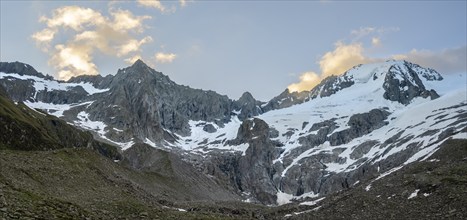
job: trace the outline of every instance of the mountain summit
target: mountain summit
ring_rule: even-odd
[[[439,73],[432,69],[428,68],[424,68],[416,64],[404,61],[389,60],[383,63],[363,64],[355,66],[339,76],[330,76],[321,81],[319,84],[309,91],[295,92],[290,93],[287,89],[282,93],[267,103],[264,108],[267,111],[275,109],[289,107],[293,105],[302,103],[318,97],[327,97],[333,95],[339,91],[357,84],[364,84],[375,87],[375,89],[384,88],[384,92],[383,97],[392,101],[396,101],[405,104],[409,104],[412,99],[420,96],[425,98],[429,97],[433,99],[437,98],[438,94],[434,90],[425,88],[424,82],[431,81],[441,81],[443,78]]]

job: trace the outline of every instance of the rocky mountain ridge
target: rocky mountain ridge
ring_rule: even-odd
[[[255,116],[262,112],[256,107],[262,103],[255,100],[249,93],[245,93],[238,101],[231,100],[226,96],[220,95],[212,91],[205,91],[176,84],[165,75],[150,68],[139,59],[132,66],[119,70],[115,76],[81,76],[73,78],[66,82],[59,82],[44,76],[28,65],[19,63],[2,63],[0,70],[6,74],[19,74],[22,80],[1,80],[2,84],[15,101],[22,101],[38,103],[48,103],[56,105],[70,105],[57,107],[67,108],[68,112],[61,112],[68,121],[75,121],[80,118],[77,115],[78,111],[85,107],[90,120],[104,122],[107,126],[108,139],[118,142],[130,142],[133,138],[137,142],[142,142],[147,139],[160,144],[164,141],[173,142],[175,138],[164,130],[166,129],[181,135],[186,135],[190,132],[188,128],[188,119],[200,120],[222,124],[230,120],[233,111],[237,113],[239,118],[243,119],[249,116]],[[137,107],[143,109],[139,114],[131,114],[138,111]],[[46,84],[57,84],[54,88]],[[62,117],[60,113],[55,116]]]
[[[282,204],[308,197],[315,198],[349,188],[366,178],[374,177],[423,158],[438,149],[439,144],[453,136],[460,134],[467,124],[465,86],[452,87],[449,83],[459,81],[455,79],[448,81],[435,71],[404,61],[388,61],[383,63],[359,65],[339,76],[330,76],[309,92],[291,93],[287,90],[267,103],[258,102],[247,92],[237,102],[211,91],[198,90],[176,84],[166,76],[148,67],[140,60],[130,67],[119,70],[115,76],[99,77],[83,76],[74,78],[67,82],[59,82],[36,75],[15,73],[31,66],[14,63],[1,63],[0,83],[15,101],[24,101],[29,107],[42,109],[82,128],[93,131],[96,137],[120,146],[124,150],[136,143],[145,143],[157,148],[164,148],[183,155],[183,159],[195,165],[197,169],[227,182],[248,201],[269,204]]]

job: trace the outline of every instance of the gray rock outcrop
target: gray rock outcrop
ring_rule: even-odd
[[[242,95],[239,99],[233,102],[233,109],[237,111],[240,111],[240,114],[238,114],[238,119],[242,120],[253,117],[253,116],[257,116],[263,113],[261,106],[263,103],[260,101],[255,100],[253,96],[248,92],[246,92],[242,94]]]
[[[263,112],[267,112],[272,110],[285,108],[289,107],[293,105],[299,104],[307,101],[310,100],[308,91],[296,92],[290,92],[288,88],[280,94],[272,99],[262,107]]]
[[[430,97],[431,99],[435,99],[439,97],[435,90],[427,90],[422,82],[414,68],[421,68],[417,65],[406,62],[404,63],[405,70],[398,66],[392,66],[388,71],[386,75],[385,80],[383,87],[385,91],[384,98],[392,101],[396,101],[401,103],[405,105],[409,104],[412,99],[416,97],[421,97],[425,98]],[[423,71],[421,75],[423,77],[430,81],[436,80],[440,80],[443,78],[436,71],[429,69],[429,75],[427,72]]]
[[[238,190],[248,194],[256,201],[266,204],[274,204],[276,200],[277,189],[272,176],[277,175],[277,171],[273,168],[273,160],[279,155],[279,150],[276,146],[276,143],[270,140],[270,130],[268,125],[261,119],[255,118],[251,120],[245,120],[239,128],[237,137],[233,140],[228,141],[228,145],[250,144],[244,155],[236,154],[228,154],[228,157],[219,155],[211,157],[210,161],[211,167],[208,172],[222,179],[229,179],[236,186]]]
[[[367,113],[357,114],[350,117],[348,122],[349,128],[339,132],[333,133],[329,138],[330,144],[333,146],[339,145],[347,143],[355,138],[360,137],[371,132],[372,131],[381,127],[388,123],[384,121],[390,113],[384,110],[378,109],[374,109]]]

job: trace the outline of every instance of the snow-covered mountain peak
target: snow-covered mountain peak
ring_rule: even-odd
[[[364,64],[356,66],[352,68],[340,76],[331,76],[325,79],[318,85],[309,92],[309,99],[321,98],[341,94],[348,94],[352,91],[352,97],[361,96],[366,96],[370,93],[376,93],[378,96],[391,101],[395,101],[406,105],[410,103],[414,97],[421,97],[425,98],[429,97],[432,99],[439,97],[435,90],[429,90],[423,84],[428,81],[439,81],[443,79],[441,75],[432,69],[424,68],[406,61],[399,61],[391,60],[386,62],[378,63]]]
[[[419,77],[423,77],[424,79],[430,81],[441,80],[444,78],[438,72],[430,68],[425,68],[407,61],[403,60],[390,60],[383,62],[357,65],[350,69],[341,76],[346,77],[353,79],[355,83],[368,83],[372,81],[381,81],[377,79],[385,78],[386,74],[390,74],[397,75],[398,79],[402,80],[407,79],[414,80],[412,75],[416,75]]]
[[[313,95],[309,100],[291,107],[270,111],[258,117],[263,120],[273,129],[277,131],[277,135],[272,140],[282,143],[280,154],[273,161],[274,167],[279,167],[276,182],[280,182],[278,194],[278,203],[286,194],[288,199],[297,199],[309,192],[313,195],[329,191],[331,187],[341,188],[335,181],[347,184],[357,184],[361,176],[370,175],[384,175],[394,167],[400,168],[406,164],[425,158],[436,150],[441,142],[465,129],[465,108],[467,101],[465,94],[465,83],[466,75],[446,75],[444,79],[435,71],[402,61],[390,61],[385,63],[360,65],[351,69],[341,76],[328,77],[309,94]],[[304,190],[305,194],[297,193],[296,188]],[[442,96],[437,99],[435,90]],[[311,166],[315,171],[309,171]]]
[[[413,98],[418,96],[435,98],[438,96],[435,90],[431,92],[432,86],[423,86],[427,84],[433,85],[433,82],[442,80],[443,78],[439,73],[432,69],[423,67],[403,60],[389,60],[384,62],[364,64],[356,65],[341,75],[332,75],[324,79],[317,85],[309,91],[295,92],[290,92],[286,90],[262,106],[263,112],[290,107],[299,104],[318,98],[328,97],[345,90],[350,87],[363,87],[358,89],[363,96],[376,90],[380,92],[379,96],[392,101],[396,101],[407,105]]]

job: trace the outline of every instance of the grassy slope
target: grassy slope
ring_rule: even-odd
[[[29,150],[47,150],[65,148],[90,148],[98,150],[103,155],[113,158],[119,158],[120,156],[116,148],[110,145],[95,141],[89,132],[82,131],[53,116],[49,115],[33,110],[21,103],[15,104],[8,98],[4,91],[0,87],[0,149]]]
[[[150,217],[176,217],[182,213],[171,209],[163,209],[163,205],[168,204],[169,195],[173,193],[173,189],[166,185],[165,180],[159,176],[135,172],[125,168],[107,158],[102,157],[94,151],[87,149],[63,149],[52,151],[12,151],[8,150],[0,151],[0,162],[2,166],[0,178],[0,186],[3,196],[6,210],[4,217],[36,217],[48,219],[53,218],[78,218],[82,216],[94,218],[116,218],[125,217],[132,218],[147,214]],[[154,190],[153,194],[148,193],[138,186],[137,182],[142,180],[153,182],[153,186],[159,186],[158,191]]]

